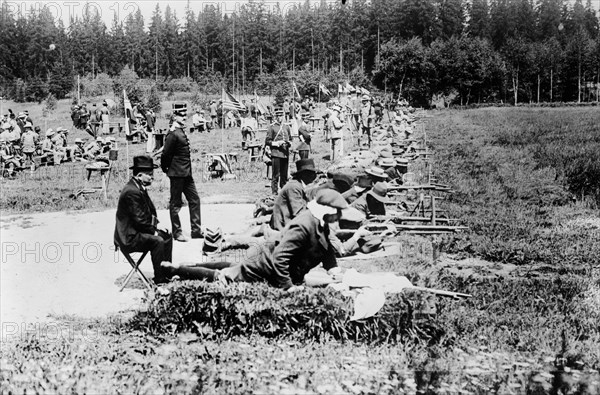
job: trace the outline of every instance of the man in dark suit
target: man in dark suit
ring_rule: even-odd
[[[172,258],[172,239],[168,231],[157,228],[158,221],[156,215],[156,209],[147,192],[147,187],[151,185],[153,178],[153,170],[159,166],[154,165],[151,157],[145,156],[135,156],[133,160],[133,176],[122,190],[119,198],[116,216],[116,223],[114,235],[114,243],[116,248],[120,248],[125,252],[139,252],[150,251],[154,272],[154,282],[158,284],[167,281],[161,266],[161,262],[170,262]]]
[[[283,110],[279,109],[275,111],[275,120],[270,126],[267,133],[265,145],[271,147],[272,163],[272,173],[271,188],[274,195],[278,193],[279,188],[283,188],[287,181],[289,157],[289,149],[291,142],[290,130],[289,126],[283,124]]]
[[[291,180],[282,188],[277,197],[274,204],[270,227],[281,232],[289,222],[294,218],[305,208],[308,201],[305,191],[305,187],[313,182],[316,177],[316,169],[313,159],[302,159],[296,162],[296,172]]]
[[[183,204],[181,197],[183,193],[188,201],[191,225],[191,238],[203,238],[203,233],[201,227],[200,199],[196,189],[192,173],[190,151],[190,144],[184,129],[185,118],[181,116],[176,116],[173,123],[170,131],[167,135],[165,141],[161,159],[161,169],[166,173],[170,180],[170,204],[169,204],[172,227],[173,238],[178,241],[184,242],[189,240],[183,234],[180,220],[178,214]]]

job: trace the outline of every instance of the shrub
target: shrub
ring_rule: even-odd
[[[435,321],[417,321],[413,319],[411,301],[401,294],[389,295],[385,305],[375,316],[365,320],[350,321],[353,309],[351,299],[331,289],[317,289],[309,288],[302,292],[290,294],[262,283],[236,283],[226,287],[217,284],[195,281],[186,281],[169,286],[170,293],[165,296],[155,295],[146,314],[140,314],[134,322],[134,327],[155,334],[190,331],[200,334],[224,338],[257,334],[270,337],[320,341],[329,338],[345,341],[380,342],[395,342],[413,339],[434,344],[442,338],[444,331]]]

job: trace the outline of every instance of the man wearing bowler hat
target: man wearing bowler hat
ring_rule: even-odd
[[[133,161],[133,166],[129,168],[133,170],[133,176],[120,193],[116,215],[116,223],[114,235],[114,243],[116,248],[120,248],[125,252],[139,252],[150,251],[154,272],[154,282],[158,284],[166,281],[166,277],[161,266],[161,262],[170,262],[172,258],[172,239],[167,230],[157,228],[158,222],[155,207],[150,198],[147,191],[153,180],[153,170],[159,166],[154,165],[152,158],[148,156],[134,156]]]
[[[170,203],[169,205],[173,237],[176,241],[185,242],[189,240],[183,235],[180,219],[178,214],[182,206],[182,193],[187,198],[189,208],[191,225],[191,238],[203,238],[203,233],[201,229],[201,216],[200,199],[198,195],[192,173],[190,150],[190,144],[184,129],[185,125],[185,119],[181,116],[176,116],[169,132],[166,137],[161,158],[161,167],[164,173],[166,173],[170,180]]]
[[[308,201],[305,191],[306,186],[312,183],[316,177],[316,169],[313,159],[301,159],[296,162],[296,166],[297,170],[293,177],[281,190],[274,203],[273,212],[271,219],[271,227],[276,230],[280,231],[305,208]]]

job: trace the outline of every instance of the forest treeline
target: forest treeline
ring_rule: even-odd
[[[196,12],[189,4],[185,15],[178,16],[168,5],[163,9],[158,3],[150,19],[145,21],[139,9],[121,21],[116,19],[107,27],[95,7],[89,7],[66,26],[46,7],[15,15],[6,1],[2,3],[0,25],[0,85],[3,96],[19,100],[40,100],[50,95],[61,98],[74,90],[78,75],[94,78],[99,75],[117,76],[124,69],[132,70],[146,82],[169,87],[169,81],[185,79],[196,86],[227,86],[231,91],[270,94],[278,83],[281,89],[295,79],[302,94],[317,95],[320,81],[336,95],[338,84],[349,83],[405,96],[415,104],[427,105],[435,98],[444,97],[458,103],[507,103],[553,101],[597,101],[600,88],[600,29],[597,13],[590,0],[353,0],[346,3],[323,1],[302,3],[283,9],[270,2],[248,1],[233,13],[227,13],[211,4]]]

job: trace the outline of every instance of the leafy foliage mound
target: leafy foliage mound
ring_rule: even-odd
[[[444,329],[434,320],[419,321],[413,318],[413,304],[404,294],[388,295],[385,306],[373,317],[358,321],[349,321],[353,311],[353,301],[334,290],[309,288],[297,293],[290,293],[262,284],[237,283],[225,287],[218,284],[195,281],[185,281],[170,286],[168,295],[154,295],[147,312],[138,315],[132,322],[135,328],[154,334],[160,334],[190,331],[207,337],[226,338],[255,335],[302,340],[320,341],[333,338],[338,340],[377,343],[387,343],[404,342],[412,340],[435,344],[443,337]]]

